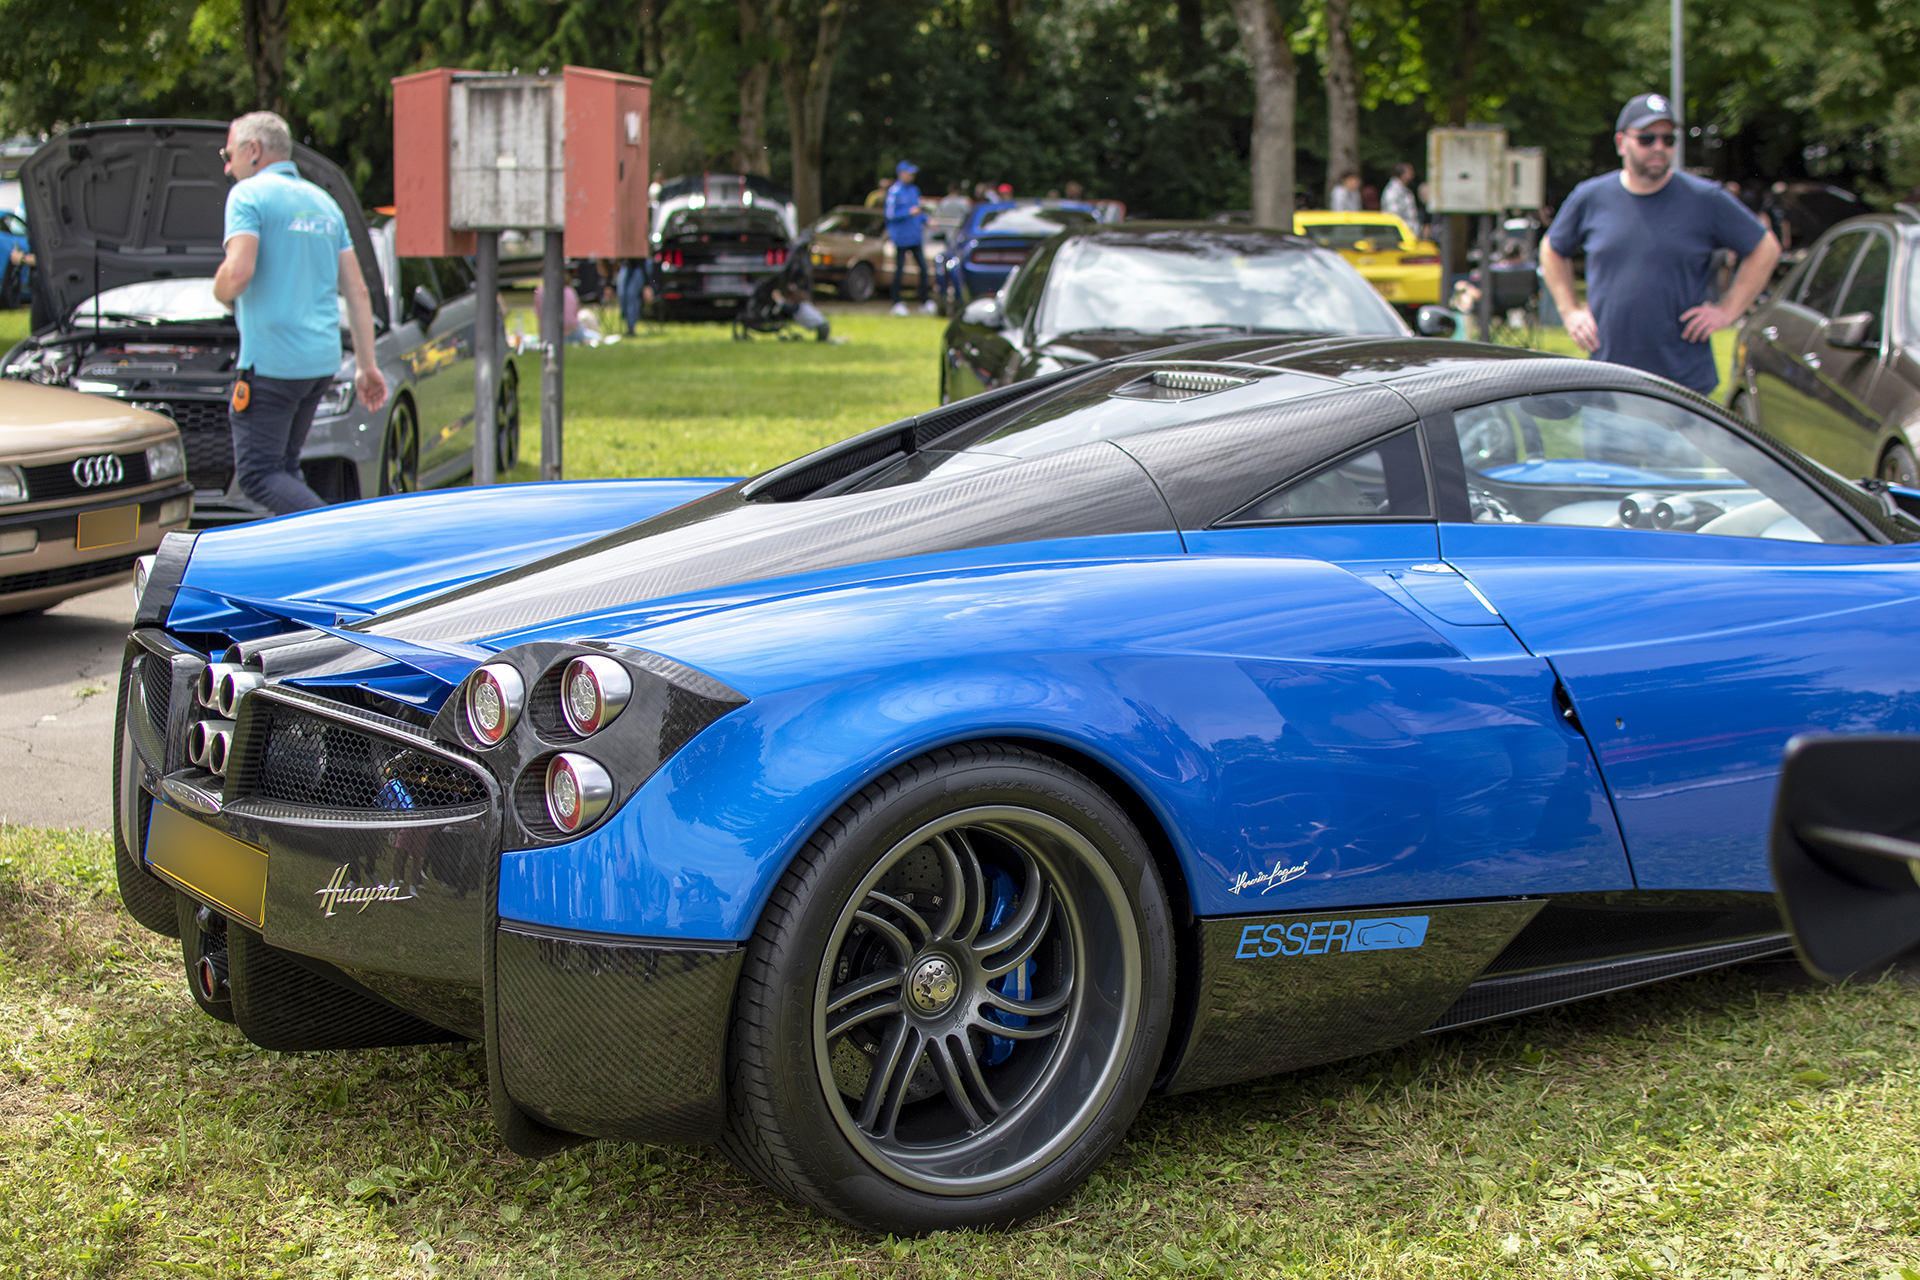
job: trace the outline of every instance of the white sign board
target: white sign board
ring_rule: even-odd
[[[1538,210],[1544,202],[1544,160],[1542,148],[1510,148],[1506,153],[1505,206],[1510,209]]]
[[[564,126],[565,122],[564,86],[560,77],[512,75],[453,80],[450,89],[449,114],[450,224],[453,230],[564,229],[565,216]]]
[[[1427,170],[1431,197],[1429,208],[1434,213],[1467,213],[1494,212],[1506,208],[1505,189],[1507,145],[1505,129],[1436,129],[1430,131]]]

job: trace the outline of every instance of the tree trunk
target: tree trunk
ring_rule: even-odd
[[[1451,127],[1466,125],[1480,33],[1480,14],[1478,0],[1462,0],[1456,31],[1456,43],[1450,74],[1450,90],[1447,119]],[[1472,239],[1472,221],[1466,214],[1450,214],[1449,222],[1450,261],[1442,265],[1448,273],[1463,274],[1472,267],[1469,252]]]
[[[793,159],[792,184],[797,222],[805,227],[821,213],[821,172],[827,104],[834,64],[844,24],[854,0],[826,0],[818,5],[810,57],[801,53],[801,25],[795,10],[802,7],[801,0],[775,0],[769,11],[770,33],[781,46],[779,69],[789,117]]]
[[[766,176],[770,174],[770,163],[766,141],[766,100],[771,68],[766,58],[765,27],[760,0],[739,0],[739,40],[743,55],[739,97],[737,165],[740,172]]]
[[[1231,0],[1231,7],[1252,68],[1255,96],[1255,105],[1251,147],[1252,216],[1254,224],[1291,230],[1294,205],[1296,81],[1296,68],[1288,31],[1276,11],[1274,0]]]
[[[1329,207],[1333,189],[1345,174],[1359,169],[1358,101],[1351,31],[1351,0],[1325,0],[1327,27],[1327,58],[1325,85],[1329,119],[1329,138],[1327,196]]]
[[[290,25],[287,0],[241,0],[243,40],[256,88],[256,109],[273,111],[285,117],[287,110],[285,92],[285,70]]]
[[[655,0],[639,0],[637,17],[640,51],[639,74],[644,77],[655,76],[658,63],[658,41],[656,7]]]

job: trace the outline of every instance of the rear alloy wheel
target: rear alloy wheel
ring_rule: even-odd
[[[517,391],[517,369],[509,362],[502,371],[497,399],[495,422],[498,477],[503,478],[517,463],[519,457],[521,417]]]
[[[1730,410],[1737,417],[1750,425],[1757,427],[1761,426],[1757,406],[1751,396],[1744,391],[1736,394],[1731,403]]]
[[[875,289],[875,278],[872,266],[864,261],[853,265],[841,283],[840,290],[843,297],[849,301],[858,303],[868,301],[873,297]]]
[[[1172,961],[1169,911],[1150,854],[1125,813],[1084,775],[1021,746],[987,743],[946,748],[911,761],[871,784],[830,819],[799,854],[766,909],[743,966],[730,1049],[728,1156],[764,1181],[856,1226],[896,1233],[1010,1225],[1038,1213],[1079,1185],[1121,1140],[1152,1083],[1168,1034]]]
[[[397,398],[389,420],[382,450],[379,491],[382,496],[412,492],[418,489],[419,438],[417,416],[411,401],[403,397]]]
[[[1914,453],[1905,445],[1897,442],[1890,445],[1881,458],[1877,472],[1878,478],[1889,483],[1911,488],[1920,486],[1920,468],[1916,468]]]

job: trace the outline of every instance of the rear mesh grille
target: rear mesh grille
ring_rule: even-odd
[[[461,806],[486,802],[489,796],[482,782],[466,769],[402,743],[291,708],[275,707],[261,715],[254,732],[261,751],[250,793],[291,805],[337,809],[404,811]]]
[[[172,688],[172,665],[158,654],[147,653],[141,660],[141,676],[149,721],[155,731],[164,738],[167,726]]]

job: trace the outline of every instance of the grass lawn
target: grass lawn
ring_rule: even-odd
[[[1020,1232],[904,1241],[868,1237],[773,1196],[708,1152],[599,1142],[538,1164],[505,1153],[490,1130],[481,1052],[468,1046],[303,1054],[264,1052],[196,1010],[184,989],[177,944],[142,931],[119,908],[104,836],[9,828],[0,841],[0,1275],[143,1277],[1113,1276],[1867,1277],[1908,1280],[1920,1273],[1919,987],[1897,978],[1837,990],[1808,985],[1791,964],[1752,965],[1437,1038],[1333,1066],[1150,1103],[1115,1157],[1077,1194]]]

